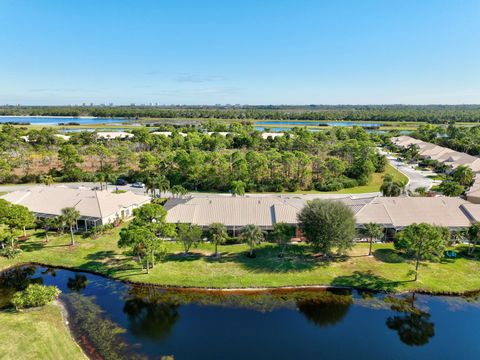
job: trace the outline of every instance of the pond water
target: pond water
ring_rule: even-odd
[[[13,289],[20,289],[32,282],[58,286],[62,291],[61,299],[69,311],[69,320],[76,339],[93,358],[115,359],[120,358],[142,358],[159,359],[164,355],[174,355],[175,359],[420,359],[479,359],[480,345],[478,329],[480,322],[480,303],[478,298],[440,297],[410,294],[391,296],[346,290],[326,291],[309,291],[259,293],[247,295],[228,295],[168,290],[145,286],[134,286],[85,273],[32,266],[24,266],[5,272],[0,278],[0,297],[4,307]]]
[[[272,120],[267,121],[256,121],[255,124],[258,125],[289,125],[312,126],[342,126],[346,127],[349,126],[372,127],[379,127],[383,125],[382,123],[355,122],[347,121],[332,121],[328,122],[318,121],[294,121]]]
[[[120,124],[128,120],[124,119],[112,118],[100,118],[78,117],[51,117],[9,116],[0,116],[0,123],[5,123],[9,122],[18,123],[29,123],[33,125],[57,125],[60,123],[71,123],[69,122],[77,123],[81,125],[102,124]]]

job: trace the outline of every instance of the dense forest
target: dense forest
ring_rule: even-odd
[[[162,129],[173,131],[172,136],[152,135],[147,127],[141,127],[132,131],[134,138],[126,140],[99,140],[94,132],[73,133],[69,140],[65,141],[55,135],[55,129],[29,130],[4,124],[0,132],[0,182],[42,181],[42,177],[47,174],[59,181],[114,181],[119,175],[131,181],[157,182],[169,187],[177,185],[189,190],[228,191],[235,187],[250,191],[337,190],[367,184],[374,172],[382,172],[386,165],[386,159],[378,154],[375,146],[379,136],[368,134],[363,128],[335,128],[320,132],[311,132],[303,128],[296,129],[282,137],[263,139],[260,133],[251,126],[234,123],[225,128],[232,133],[226,136],[216,133],[209,135],[199,129],[188,127],[180,129],[169,127]],[[24,135],[29,135],[29,143],[22,139]],[[182,136],[179,131],[188,132],[188,136]]]
[[[332,106],[313,105],[309,106],[188,106],[157,107],[151,106],[8,106],[0,107],[0,115],[65,116],[85,116],[135,118],[162,118],[167,119],[182,118],[195,119],[274,120],[310,120],[315,121],[330,120],[353,121],[402,121],[425,122],[442,124],[456,122],[480,122],[480,105],[391,105],[344,105]]]

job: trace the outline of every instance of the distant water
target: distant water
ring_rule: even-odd
[[[19,117],[15,116],[7,116],[5,117],[0,117],[0,123],[14,122],[17,123],[29,123],[33,125],[57,125],[60,123],[67,123],[71,122],[76,123],[82,125],[101,124],[106,123],[110,124],[115,123],[121,124],[128,120],[123,119],[113,118],[99,118],[77,117],[37,117],[23,116]]]
[[[289,125],[312,126],[344,126],[348,127],[350,126],[371,127],[379,127],[383,125],[382,123],[376,123],[358,122],[336,121],[329,122],[311,121],[288,121],[272,120],[270,121],[258,121],[254,124],[259,125]]]

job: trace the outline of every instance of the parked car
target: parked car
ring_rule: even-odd
[[[115,184],[115,185],[119,185],[121,186],[128,185],[128,182],[124,179],[118,178]]]
[[[135,188],[145,188],[145,184],[141,182],[136,182],[131,185],[131,186]]]

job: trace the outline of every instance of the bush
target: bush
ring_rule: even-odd
[[[328,182],[323,184],[319,184],[316,186],[317,190],[322,191],[337,191],[343,189],[343,183],[340,181],[336,180],[332,180]]]
[[[352,188],[358,186],[358,182],[354,179],[352,179],[347,177],[343,177],[342,176],[341,181],[343,185],[343,188]]]
[[[17,310],[19,309],[37,307],[43,306],[58,298],[61,292],[56,286],[47,286],[36,284],[31,284],[24,290],[20,292],[15,293],[11,301]]]
[[[12,259],[16,257],[22,252],[20,249],[14,247],[8,246],[6,248],[2,249],[1,248],[0,255],[5,257],[9,259]]]

